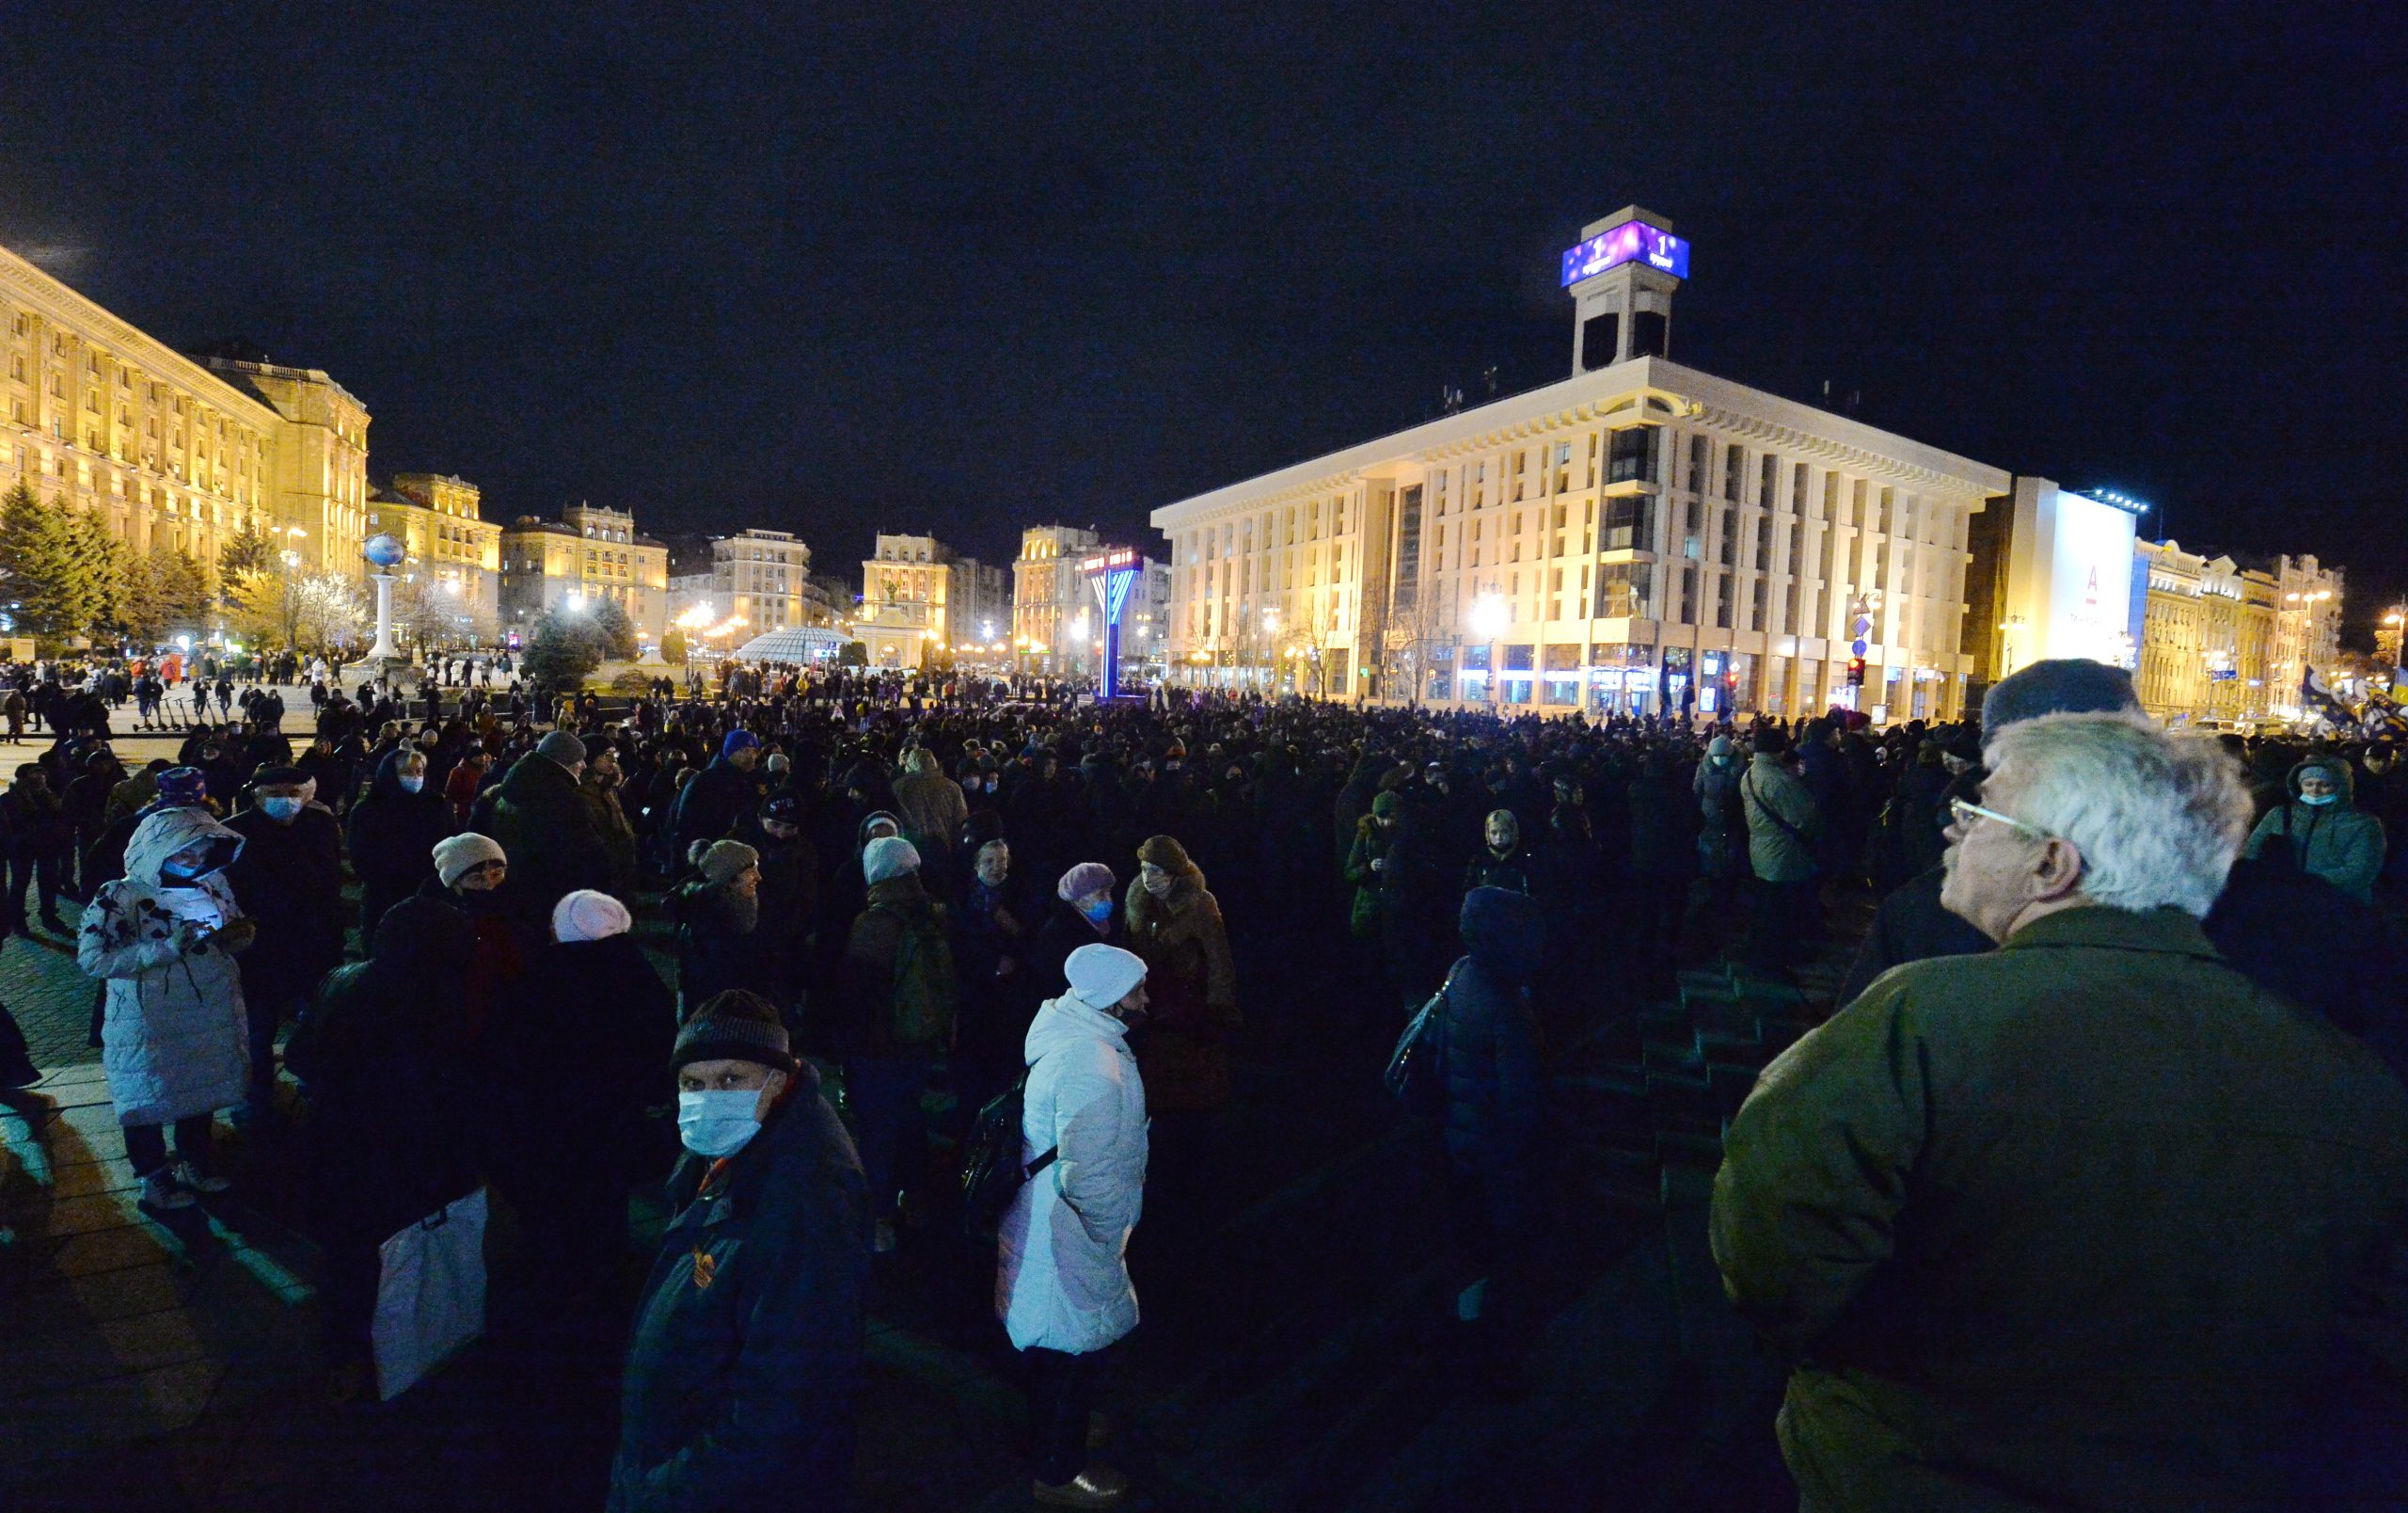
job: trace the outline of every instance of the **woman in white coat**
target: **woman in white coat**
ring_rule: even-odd
[[[189,1207],[195,1192],[222,1192],[230,1185],[211,1169],[210,1152],[214,1111],[241,1103],[246,1079],[246,1008],[233,954],[250,945],[256,926],[242,915],[224,872],[243,848],[242,837],[198,808],[168,807],[143,820],[128,841],[125,876],[100,888],[82,917],[76,959],[85,974],[106,981],[102,1060],[145,1206],[162,1210]],[[163,1126],[173,1123],[178,1168],[170,1171]]]
[[[1022,1352],[1030,1376],[1034,1495],[1043,1505],[1081,1508],[1113,1507],[1126,1496],[1127,1479],[1112,1468],[1085,1461],[1099,1353],[1136,1327],[1139,1308],[1125,1256],[1139,1216],[1148,1157],[1148,1124],[1143,1086],[1126,1037],[1146,1013],[1145,964],[1131,951],[1091,943],[1069,953],[1065,968],[1069,991],[1039,1007],[1024,1043],[1023,1161],[1035,1170],[1000,1223],[997,1305],[1013,1345]]]

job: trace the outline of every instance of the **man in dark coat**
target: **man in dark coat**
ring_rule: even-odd
[[[490,795],[490,828],[471,824],[501,846],[510,865],[500,897],[531,938],[540,938],[560,898],[583,888],[608,891],[611,882],[608,843],[578,783],[587,756],[582,742],[567,731],[553,731],[514,764]]]
[[[1733,1302],[1795,1362],[1779,1437],[1810,1507],[1987,1508],[2302,1507],[2356,1473],[2363,1454],[2398,1456],[2397,1425],[2364,1445],[2305,1446],[2322,1404],[2368,1400],[2352,1383],[2397,1376],[2408,1314],[2397,1282],[2408,1246],[2408,1093],[2370,1050],[2227,966],[2199,930],[2249,823],[2250,804],[2235,764],[2213,747],[2111,713],[2021,720],[1993,738],[1981,811],[1956,829],[1942,898],[2002,948],[1897,968],[1769,1066],[1729,1129],[1711,1217],[1714,1251]]]
[[[261,922],[258,939],[240,960],[249,1030],[251,1087],[246,1107],[249,1118],[272,1112],[275,1077],[274,1039],[280,1021],[298,1014],[325,975],[342,962],[344,940],[341,826],[328,808],[312,801],[309,781],[293,767],[262,768],[254,780],[252,804],[227,822],[245,841],[243,852],[227,873],[244,914]]]
[[[720,756],[689,783],[677,800],[673,830],[681,855],[697,841],[707,842],[727,837],[739,817],[752,813],[766,793],[766,782],[756,773],[760,754],[758,740],[751,731],[732,730],[722,739]]]
[[[864,1184],[852,1146],[810,1066],[796,1059],[775,1008],[740,991],[720,996],[689,1020],[673,1043],[681,1136],[688,1152],[670,1180],[684,1206],[663,1237],[637,1316],[625,1371],[621,1437],[610,1477],[610,1513],[679,1513],[807,1505],[835,1510],[848,1505],[869,1242]]]

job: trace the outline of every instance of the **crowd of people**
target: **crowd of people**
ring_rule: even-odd
[[[2397,991],[2332,959],[2337,936],[2376,954],[2396,936],[2408,783],[2388,742],[2200,742],[2150,730],[2114,669],[2046,663],[1998,687],[1979,722],[1873,729],[1847,712],[1743,726],[1452,714],[1180,693],[1103,707],[1056,692],[775,668],[721,688],[535,709],[483,697],[326,696],[298,751],[281,708],[191,730],[178,757],[131,772],[72,719],[0,799],[10,930],[81,900],[77,961],[102,986],[94,1025],[145,1207],[166,1218],[228,1190],[212,1119],[288,1134],[306,1152],[334,1378],[356,1392],[370,1347],[379,1240],[483,1184],[509,1209],[546,1308],[618,1311],[632,1192],[670,1175],[671,1218],[636,1304],[608,1498],[614,1509],[686,1508],[848,1481],[862,1302],[873,1265],[958,1225],[962,1183],[944,1153],[973,1145],[982,1119],[1017,1122],[991,1250],[996,1315],[1027,1368],[1033,1494],[1050,1506],[1115,1506],[1129,1484],[1096,1457],[1098,1362],[1149,1313],[1204,1311],[1216,1154],[1247,1015],[1281,1011],[1242,978],[1230,922],[1290,921],[1344,953],[1366,1077],[1434,994],[1446,1053],[1435,1151],[1452,1209],[1459,1327],[1494,1314],[1507,1258],[1547,1220],[1537,1173],[1554,1050],[1673,985],[1682,964],[1721,949],[1746,973],[1786,979],[1852,899],[1878,901],[1831,1021],[1775,1064],[1731,1129],[1714,1235],[1735,1302],[1798,1360],[1782,1445],[1813,1506],[2202,1505],[2271,1475],[2281,1421],[2326,1383],[2309,1335],[2346,1332],[2396,1371],[2403,1305],[2368,1297],[2408,1202]]]

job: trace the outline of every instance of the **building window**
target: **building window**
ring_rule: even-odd
[[[1607,482],[1610,484],[1632,481],[1651,483],[1656,481],[1656,438],[1659,427],[1640,426],[1617,430],[1611,433],[1608,461]]]

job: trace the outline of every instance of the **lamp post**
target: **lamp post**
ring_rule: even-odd
[[[1485,702],[1501,706],[1501,691],[1496,654],[1497,645],[1508,623],[1506,607],[1501,597],[1491,591],[1481,595],[1473,604],[1468,620],[1473,634],[1487,645],[1487,667]]]

